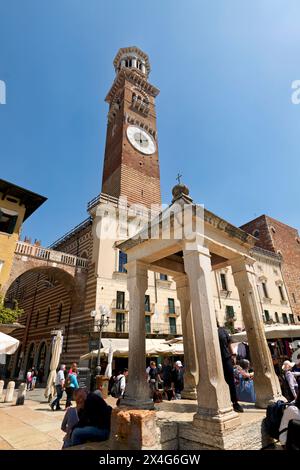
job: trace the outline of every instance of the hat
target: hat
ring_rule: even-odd
[[[282,370],[286,370],[287,366],[291,367],[291,368],[296,364],[293,362],[289,362],[291,361],[288,360],[284,361],[282,366]]]
[[[183,367],[182,362],[179,360],[175,362],[175,365],[179,367]]]

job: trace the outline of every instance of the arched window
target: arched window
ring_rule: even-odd
[[[59,323],[61,322],[62,312],[63,310],[63,306],[62,302],[58,305],[58,311],[57,322]]]
[[[87,251],[83,251],[81,255],[80,256],[81,258],[88,259],[88,255]]]

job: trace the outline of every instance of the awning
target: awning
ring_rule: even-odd
[[[0,333],[0,354],[6,354],[10,355],[15,353],[18,348],[20,341],[12,337],[1,332]]]
[[[161,339],[150,339],[146,338],[146,355],[149,356],[172,355],[183,355],[183,344],[168,344],[165,340]],[[110,338],[105,338],[101,340],[102,342],[103,348],[101,348],[101,354],[108,355],[109,351],[110,345],[112,345],[113,353],[113,357],[128,357],[129,344],[128,339],[116,338],[108,339]],[[81,356],[80,359],[85,360],[97,357],[98,350],[94,350],[90,352]]]
[[[274,325],[265,325],[265,335],[267,339],[275,339],[288,338],[286,339],[300,338],[300,325],[281,325],[278,324]],[[231,335],[232,340],[235,342],[240,342],[247,341],[247,334],[245,330],[244,332],[238,333]]]

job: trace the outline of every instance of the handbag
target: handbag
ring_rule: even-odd
[[[237,391],[237,397],[238,401],[253,403],[257,402],[256,401],[256,397],[253,380],[250,379],[246,380],[240,375],[239,378],[239,382],[236,387]]]

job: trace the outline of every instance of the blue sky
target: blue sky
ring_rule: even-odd
[[[105,139],[107,107],[104,98],[114,78],[113,59],[120,46],[136,45],[149,54],[152,69],[149,80],[162,91],[157,99],[158,130],[163,202],[169,203],[177,172],[181,172],[194,200],[238,226],[263,212],[299,229],[300,173],[299,153],[300,133],[300,107],[291,103],[291,82],[300,78],[300,4],[298,0],[151,0],[110,0],[26,0],[0,0],[0,79],[5,81],[7,89],[7,104],[0,106],[0,145],[1,177],[48,197],[48,201],[24,225],[22,234],[41,239],[46,246],[87,217],[86,203],[100,192]]]

